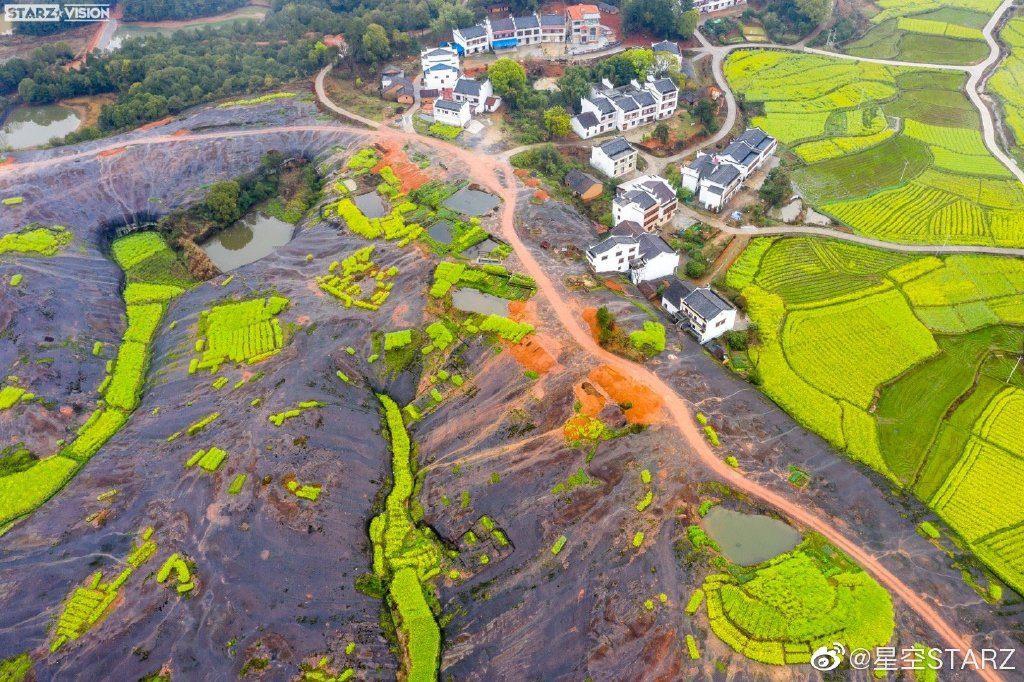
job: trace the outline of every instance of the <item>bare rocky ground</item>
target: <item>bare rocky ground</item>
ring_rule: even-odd
[[[377,262],[400,269],[390,301],[376,314],[346,310],[318,292],[312,278],[366,242],[323,224],[309,225],[279,253],[238,270],[230,284],[205,283],[172,302],[156,341],[146,394],[131,420],[59,495],[0,539],[0,658],[32,650],[37,679],[99,678],[133,680],[166,666],[178,680],[233,678],[251,658],[268,658],[263,679],[294,679],[301,664],[358,643],[353,659],[362,678],[392,679],[397,662],[379,627],[380,602],[355,591],[353,581],[371,566],[366,527],[390,472],[374,392],[385,391],[404,404],[423,388],[415,368],[392,378],[368,363],[371,331],[424,325],[425,290],[435,258],[417,249],[377,244]],[[483,513],[505,530],[513,546],[482,566],[467,559],[468,580],[439,585],[446,618],[443,679],[814,679],[811,669],[780,670],[750,663],[708,636],[704,618],[687,618],[681,608],[707,569],[678,559],[674,551],[709,476],[668,425],[599,444],[588,470],[596,483],[559,496],[550,490],[586,463],[586,451],[566,446],[561,426],[574,412],[574,388],[591,369],[540,302],[535,313],[559,365],[536,381],[507,353],[475,341],[460,352],[469,386],[411,429],[426,476],[421,496],[426,520],[452,547]],[[111,223],[162,212],[196,199],[210,182],[250,170],[269,149],[320,158],[367,144],[368,138],[342,131],[326,133],[269,133],[242,138],[128,147],[122,154],[0,177],[0,194],[26,196],[25,205],[0,212],[2,233],[34,220],[67,225],[77,239],[57,258],[0,260],[0,281],[23,271],[22,287],[0,289],[0,366],[56,405],[33,404],[0,414],[0,436],[47,453],[86,417],[105,361],[90,354],[93,339],[116,345],[124,325],[119,269],[103,254]],[[815,475],[806,503],[849,523],[843,530],[884,555],[904,580],[937,598],[953,621],[993,642],[1005,642],[1018,611],[996,616],[967,589],[941,555],[912,532],[918,508],[880,493],[876,484],[685,340],[675,339],[679,347],[657,362],[714,422],[749,474],[783,490],[785,463],[798,462]],[[229,386],[214,392],[210,374],[187,375],[198,314],[221,299],[273,293],[292,300],[282,319],[295,333],[282,353],[254,368],[265,376],[232,390],[243,370],[225,368]],[[54,654],[47,653],[50,629],[67,594],[96,570],[115,574],[139,529],[152,524],[160,552],[127,582],[112,612],[92,630]],[[518,207],[523,232],[551,272],[582,273],[582,263],[560,260],[536,246],[542,240],[583,245],[592,238],[588,224],[571,210],[552,202],[538,207],[523,199]],[[207,109],[167,126],[127,137],[316,121],[312,106],[302,102],[239,110]],[[195,560],[199,586],[188,599],[156,583],[151,573],[174,550]],[[230,452],[221,470],[212,475],[181,467],[192,451],[214,445]],[[289,475],[325,487],[319,501],[311,505],[288,494],[279,481]],[[266,416],[313,398],[327,404],[274,428]],[[655,504],[641,516],[632,507],[643,494],[639,470],[655,473]],[[215,410],[221,418],[196,435],[168,443],[166,437]],[[913,618],[897,606],[902,641],[930,641]],[[627,321],[640,320],[641,310],[606,290],[591,299],[613,302]],[[689,662],[683,638],[695,633],[705,653],[701,661]],[[226,486],[241,471],[250,475],[241,495],[227,496]],[[107,523],[95,528],[85,517],[108,506]],[[641,604],[662,591],[669,601],[648,612]],[[561,533],[569,542],[557,558],[548,549]],[[648,537],[640,551],[629,544],[638,529]],[[59,150],[19,156],[22,160],[72,152]],[[355,380],[346,385],[333,376],[338,367]],[[114,500],[100,503],[95,497],[116,487]],[[436,158],[460,175],[456,161]]]

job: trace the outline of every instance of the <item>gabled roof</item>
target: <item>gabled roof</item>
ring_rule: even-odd
[[[490,23],[492,32],[503,31],[514,31],[516,27],[515,22],[511,16],[506,18],[499,18],[490,20]]]
[[[580,4],[567,7],[566,12],[571,19],[575,21],[579,21],[584,19],[585,15],[600,14],[597,6],[590,4]]]
[[[449,64],[445,63],[441,63],[430,66],[423,73],[430,73],[442,71],[453,71],[458,73],[458,69]]]
[[[570,169],[566,174],[564,181],[567,186],[579,195],[583,195],[596,185],[602,185],[601,182],[592,176],[577,169]]]
[[[654,81],[652,84],[655,89],[660,93],[664,95],[678,90],[676,84],[669,78],[662,78]]]
[[[564,27],[565,23],[565,16],[562,14],[542,14],[540,17],[540,22],[544,27],[551,26]]]
[[[710,155],[703,153],[699,153],[695,159],[685,166],[687,168],[697,172],[698,176],[702,177],[714,171],[716,167],[712,157]]]
[[[682,299],[683,304],[695,312],[697,315],[705,320],[711,320],[721,313],[730,310],[734,309],[731,304],[709,288],[696,288]]]
[[[624,111],[633,111],[641,107],[632,97],[624,96],[615,98],[612,102],[615,106]]]
[[[446,99],[440,99],[435,101],[434,105],[435,109],[441,109],[454,112],[460,112],[463,108],[468,106],[468,104],[464,102],[458,102]]]
[[[539,28],[540,24],[538,18],[534,15],[525,15],[527,16],[515,17],[514,20],[514,25],[517,30],[526,29]]]
[[[580,114],[574,117],[580,125],[585,129],[593,128],[599,126],[599,120],[593,112],[588,111]]]
[[[645,233],[642,226],[638,223],[630,220],[625,220],[618,223],[610,232],[611,235],[616,236],[631,237],[635,238]]]
[[[722,152],[722,156],[733,158],[739,165],[748,166],[756,162],[758,154],[748,145],[738,140],[732,143]]]
[[[631,246],[637,243],[635,239],[630,237],[615,236],[611,236],[587,249],[591,254],[598,255],[609,251],[619,246]]]
[[[484,37],[487,33],[485,28],[481,25],[474,25],[464,28],[460,28],[456,30],[467,40],[469,40]]]
[[[656,200],[646,192],[639,190],[630,190],[619,196],[614,200],[622,205],[636,204],[646,211],[647,210],[657,205]]]
[[[714,169],[708,176],[708,181],[726,187],[735,181],[741,174],[739,170],[734,166],[730,164],[721,164],[714,167]]]
[[[672,303],[676,308],[680,307],[683,300],[692,292],[697,288],[689,283],[674,277],[663,293],[663,298]]]
[[[760,129],[755,127],[753,128],[749,128],[738,137],[736,141],[744,143],[752,147],[756,147],[764,141],[769,136]]]
[[[642,185],[647,191],[655,196],[659,203],[667,203],[676,197],[674,190],[663,180],[658,178],[649,180]]]
[[[607,98],[603,96],[598,95],[596,96],[592,96],[588,98],[599,110],[604,115],[608,115],[614,113],[615,109],[611,101]]]
[[[481,90],[481,86],[480,82],[473,79],[462,77],[464,78],[459,78],[454,87],[454,92],[463,95],[476,97],[480,96]]]
[[[635,153],[635,149],[622,137],[617,137],[598,146],[605,155],[614,160],[630,154]]]
[[[645,90],[636,94],[633,98],[642,107],[648,107],[656,105],[657,101],[651,93]]]
[[[638,236],[640,257],[649,260],[663,254],[675,254],[675,251],[667,244],[663,238],[655,234],[645,233]]]
[[[666,40],[665,40],[651,44],[651,49],[655,52],[668,52],[678,56],[682,56],[677,43]]]
[[[426,57],[451,57],[456,55],[455,51],[450,48],[442,48],[438,47],[427,50],[421,53],[421,58]]]

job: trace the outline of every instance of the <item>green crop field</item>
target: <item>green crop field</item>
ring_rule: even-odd
[[[947,243],[1021,246],[1024,240],[1018,226],[1024,222],[1024,186],[987,150],[982,137],[978,115],[962,91],[966,75],[852,61],[814,55],[758,50],[737,50],[728,59],[724,72],[735,90],[745,98],[748,108],[761,113],[752,117],[751,123],[780,138],[802,162],[792,174],[803,196],[820,211],[866,235],[890,241],[909,243]]]
[[[763,390],[798,421],[928,504],[996,574],[1018,591],[1024,591],[1024,550],[1019,550],[1024,511],[1014,500],[1024,476],[1024,367],[1018,366],[1024,352],[1024,260],[978,255],[957,255],[941,258],[890,253],[846,243],[806,238],[755,239],[727,274],[727,284],[743,294],[751,321],[758,326],[760,342],[750,349],[750,359]]]
[[[706,600],[710,629],[733,649],[756,661],[776,665],[809,663],[811,652],[820,646],[839,642],[847,648],[871,648],[888,644],[895,627],[893,604],[889,594],[876,582],[836,549],[812,536],[794,550],[750,569],[732,566],[730,572],[708,575],[700,591]],[[695,612],[700,606],[699,599],[690,599]]]
[[[983,60],[989,52],[981,30],[999,5],[999,0],[878,0],[874,4],[882,10],[870,18],[871,28],[860,38],[844,47],[842,51],[855,56],[941,64],[972,64]]]
[[[1024,16],[1019,16],[1008,21],[1000,34],[1001,39],[1009,49],[1009,53],[990,78],[989,89],[999,97],[1003,105],[1005,120],[1014,136],[1015,147],[1013,151],[1019,159],[1024,159]]]

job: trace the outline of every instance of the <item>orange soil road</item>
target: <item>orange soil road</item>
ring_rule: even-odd
[[[485,156],[440,140],[384,128],[377,124],[373,127],[383,142],[418,141],[457,157],[468,167],[470,178],[500,195],[504,202],[501,217],[502,235],[514,249],[527,273],[535,279],[540,295],[546,299],[561,324],[578,345],[599,362],[608,365],[660,395],[672,421],[706,466],[729,485],[775,508],[796,522],[823,535],[845,552],[912,610],[941,637],[946,646],[964,652],[972,649],[969,639],[951,627],[924,597],[906,585],[874,556],[843,535],[833,524],[771,490],[749,479],[723,462],[699,432],[684,400],[656,374],[641,366],[606,351],[598,345],[582,322],[583,315],[576,302],[564,299],[516,232],[515,225],[516,190],[513,170],[507,160]],[[165,135],[152,137],[28,163],[0,167],[0,178],[36,168],[52,166],[96,156],[105,149],[179,143],[186,141],[243,138],[290,132],[350,132],[372,135],[375,131],[334,124],[284,126],[261,129],[218,131],[174,137]],[[982,679],[994,682],[1003,679],[995,670],[974,671]]]

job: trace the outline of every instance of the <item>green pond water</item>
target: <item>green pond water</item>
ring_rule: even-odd
[[[725,557],[734,563],[745,566],[749,566],[761,563],[793,549],[801,542],[801,535],[797,530],[782,521],[764,515],[748,514],[717,506],[711,509],[702,521],[702,525],[710,537],[716,541]]]
[[[216,235],[200,246],[220,270],[227,272],[266,257],[291,240],[294,232],[294,226],[277,218],[260,213],[256,213],[244,218]]]
[[[60,105],[19,106],[12,110],[4,122],[2,130],[4,144],[11,149],[25,149],[45,145],[53,138],[65,136],[78,128],[82,120],[74,110]]]

